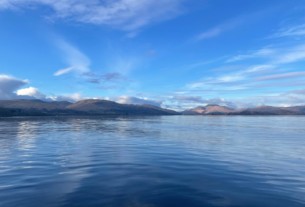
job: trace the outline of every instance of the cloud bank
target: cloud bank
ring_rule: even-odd
[[[13,99],[17,97],[17,94],[14,92],[17,90],[21,87],[27,84],[29,82],[26,80],[18,79],[14,77],[8,75],[0,74],[0,98],[3,99]]]
[[[46,101],[70,101],[72,102],[80,100],[84,98],[80,94],[76,93],[72,94],[68,94],[52,96],[52,95],[48,96],[43,93],[37,88],[31,86],[27,87],[26,87],[29,83],[29,81],[27,80],[16,78],[12,76],[4,74],[0,74],[0,100],[24,99],[38,99]]]

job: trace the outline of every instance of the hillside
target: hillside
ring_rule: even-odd
[[[305,115],[305,106],[284,107],[262,106],[252,108],[240,109],[234,109],[223,106],[215,105],[208,105],[206,106],[201,106],[191,109],[183,111],[182,114],[187,115]]]
[[[149,105],[134,105],[120,104],[112,101],[102,100],[91,99],[87,100],[83,100],[75,103],[65,102],[48,102],[40,100],[0,100],[0,116],[47,116],[70,115],[173,115],[178,114],[177,112]]]
[[[182,114],[187,115],[222,115],[232,113],[234,112],[234,110],[230,108],[224,106],[214,105],[209,105],[205,106],[201,106],[182,112]]]

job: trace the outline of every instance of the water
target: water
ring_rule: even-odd
[[[262,207],[305,207],[305,117],[282,116],[272,117],[237,117],[216,116],[212,117],[190,116],[162,116],[158,117],[114,117],[104,118],[100,117],[90,118],[10,118],[0,119],[0,207],[66,207],[74,206],[153,207]]]

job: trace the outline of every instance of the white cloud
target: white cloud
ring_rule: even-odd
[[[51,96],[43,94],[39,89],[34,87],[29,86],[31,87],[21,88],[25,86],[30,82],[28,80],[24,80],[16,78],[15,77],[3,74],[0,74],[0,100],[21,99],[40,99],[46,101],[63,101],[63,100],[72,102],[80,100],[86,98],[81,95],[82,94],[77,93]]]
[[[78,93],[73,93],[71,94],[58,95],[48,96],[49,101],[50,100],[57,101],[65,101],[74,102],[79,101],[83,99],[87,99],[82,94]]]
[[[164,105],[165,105],[169,108],[179,111],[181,111],[199,106],[204,106],[210,104],[215,104],[228,107],[235,108],[248,108],[260,106],[264,105],[288,107],[289,106],[304,106],[305,100],[305,89],[300,90],[293,90],[285,92],[279,93],[266,93],[263,95],[254,95],[246,97],[241,97],[228,99],[220,98],[212,98],[208,99],[204,98],[204,95],[197,96],[185,95],[178,95],[170,97],[164,101]]]
[[[81,0],[21,0],[0,0],[0,8],[9,8],[16,9],[32,8],[36,6],[46,6],[51,8],[53,13],[51,17],[57,19],[63,19],[71,21],[101,25],[107,25],[127,31],[133,31],[153,23],[169,19],[181,14],[182,10],[181,8],[183,0],[164,0],[160,1],[152,0],[107,0],[103,1],[95,0],[89,0],[85,1]]]
[[[145,104],[152,105],[160,107],[162,102],[160,101],[151,100],[147,98],[143,97],[139,97],[125,96],[121,96],[117,98],[112,99],[115,101],[122,104],[128,104],[143,105]]]
[[[204,98],[201,96],[178,95],[175,95],[166,100],[166,104],[171,107],[170,108],[180,111],[192,108],[199,106],[203,106],[211,104],[215,104],[217,105],[224,106],[232,108],[236,108],[237,106],[236,104],[223,98],[214,98],[208,99]]]
[[[287,107],[292,106],[304,106],[305,100],[305,91],[304,89],[302,90],[294,90],[281,93],[267,94],[259,96],[253,96],[242,100],[244,104],[244,106],[258,106],[262,105],[279,106]]]
[[[26,80],[22,80],[8,75],[2,74],[0,74],[0,99],[9,99],[16,98],[16,96],[15,91],[19,89],[21,87],[27,84],[29,82]]]
[[[28,80],[24,80],[7,75],[3,74],[0,74],[0,98],[1,100],[20,99],[36,99],[49,100],[49,97],[40,92],[37,88],[34,87],[20,88],[26,86],[29,82]]]
[[[16,93],[19,96],[25,96],[33,98],[41,99],[45,99],[46,97],[45,95],[40,92],[37,88],[31,87],[27,87],[29,88],[25,88],[17,90]]]

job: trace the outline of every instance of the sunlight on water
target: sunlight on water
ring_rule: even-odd
[[[305,117],[239,117],[161,116],[157,117],[77,118],[14,118],[0,119],[0,207],[68,206],[142,206],[146,207],[165,206],[216,206],[266,206],[289,207],[305,205],[305,137]]]

